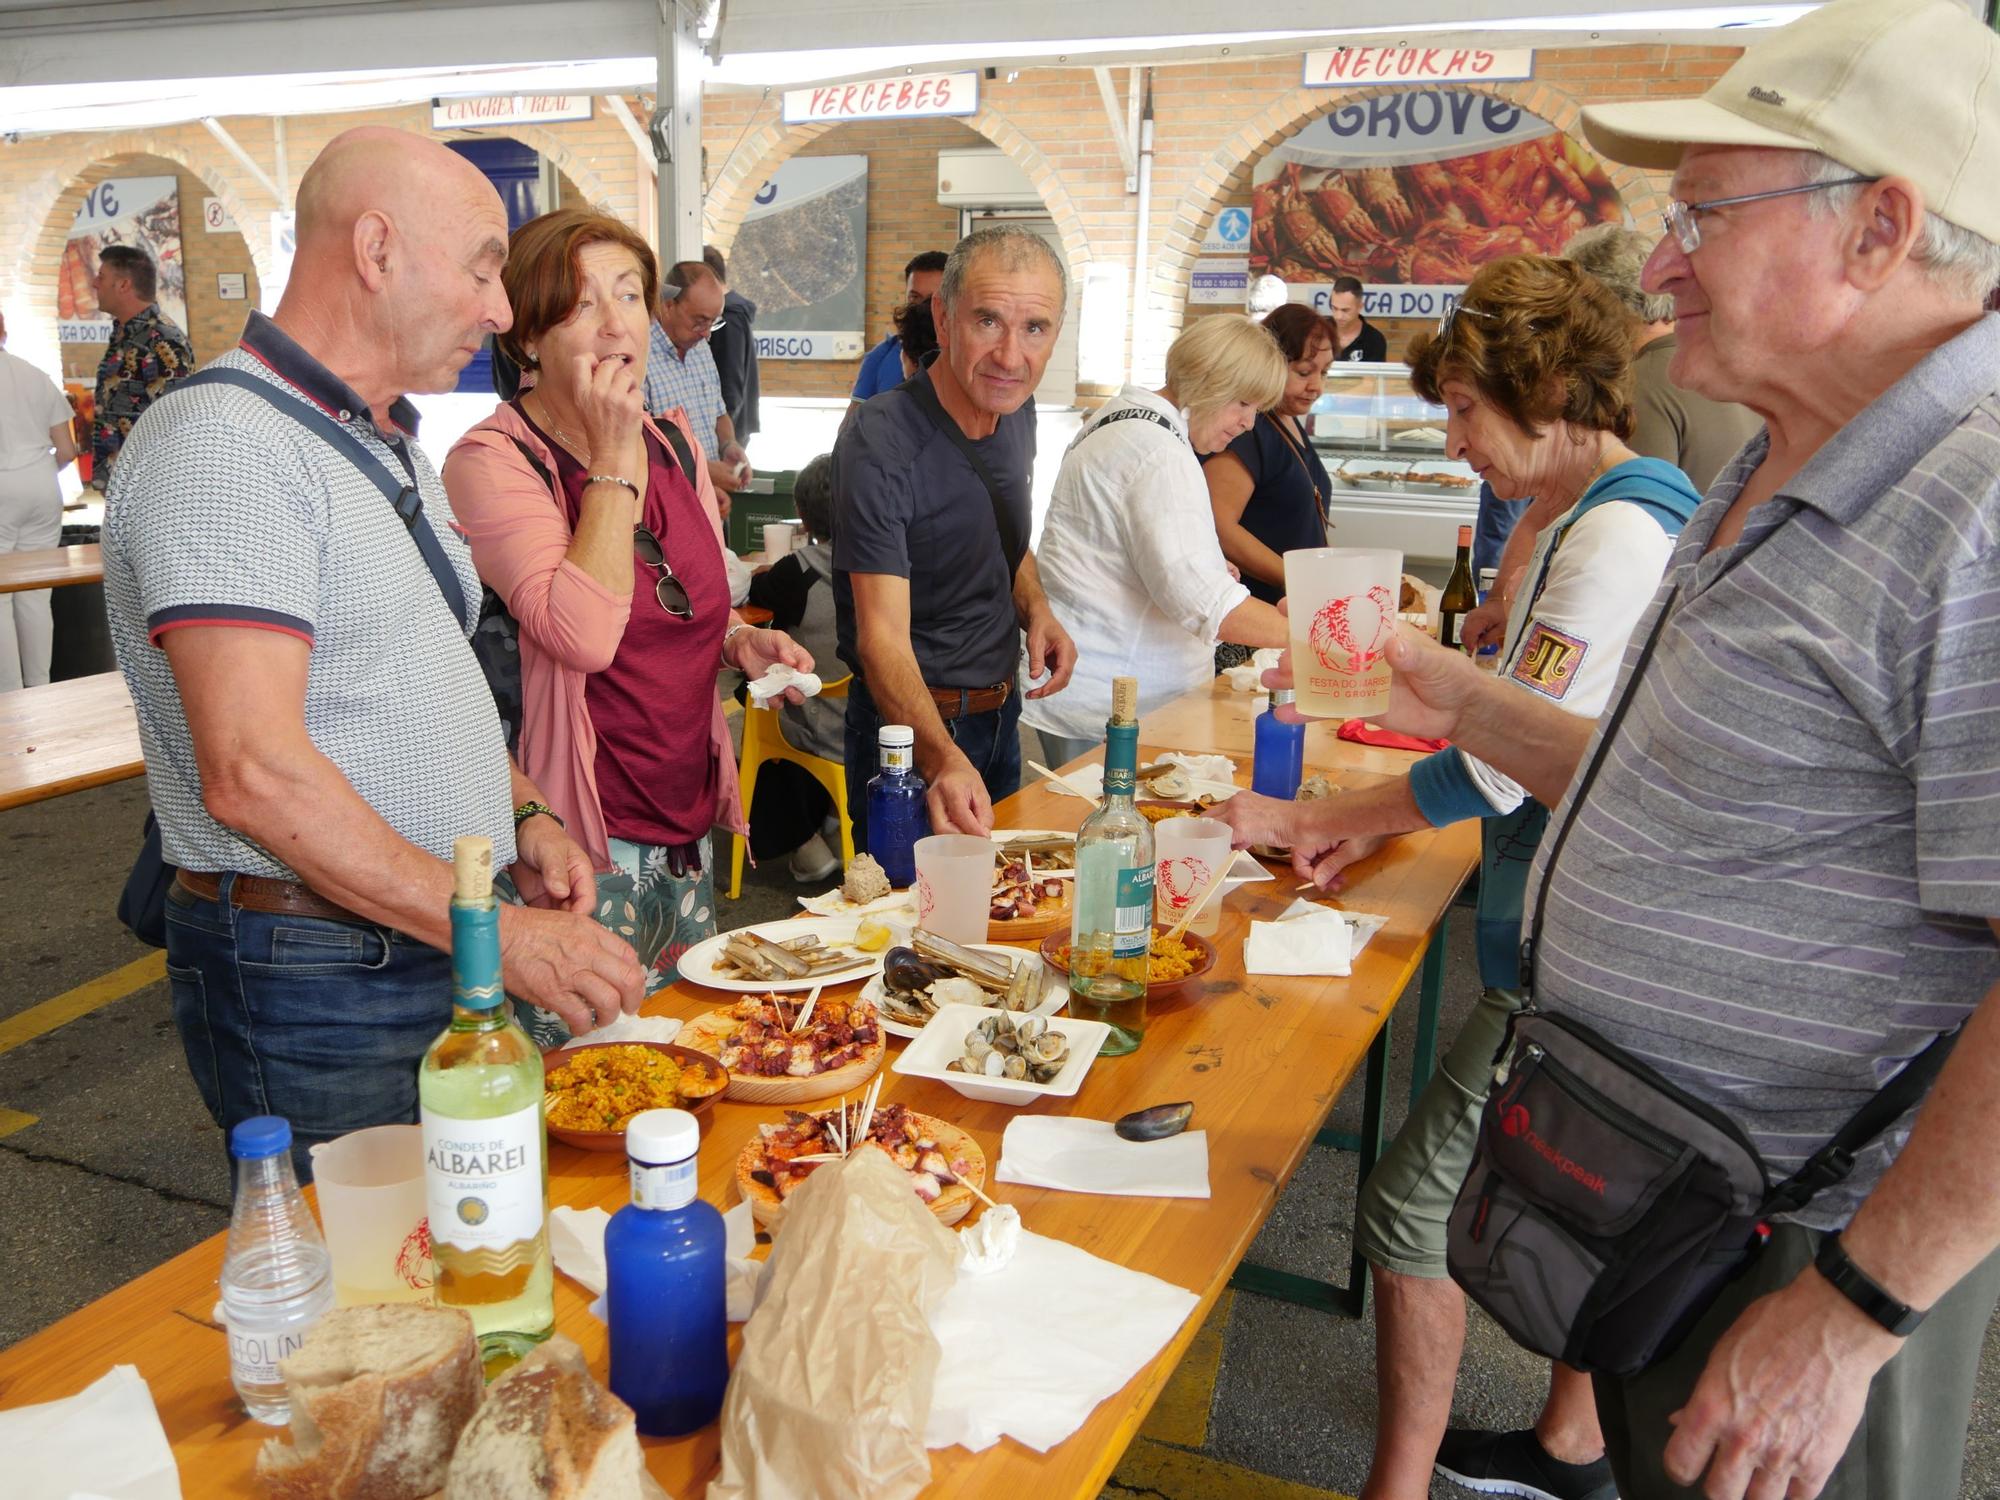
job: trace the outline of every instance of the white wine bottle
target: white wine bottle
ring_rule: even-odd
[[[427,1050],[418,1077],[430,1230],[435,1268],[434,1301],[469,1313],[490,1378],[548,1336],[554,1325],[552,1261],[546,1232],[547,1154],[543,1107],[544,1069],[538,1050],[509,1014],[502,985],[497,906],[492,890],[492,841],[466,836],[454,844],[455,891],[451,904],[454,1009],[450,1025]]]
[[[1138,738],[1136,678],[1113,678],[1113,707],[1107,731],[1103,800],[1078,831],[1070,965],[1071,1014],[1107,1023],[1112,1029],[1100,1048],[1101,1055],[1120,1055],[1137,1050],[1144,1035],[1152,926],[1155,861],[1152,823],[1135,807]]]

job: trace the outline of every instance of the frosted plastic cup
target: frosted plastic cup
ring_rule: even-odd
[[[1284,555],[1292,666],[1299,712],[1312,717],[1346,719],[1382,714],[1389,706],[1391,673],[1384,653],[1396,630],[1403,555],[1393,550],[1319,548],[1288,551]]]
[[[385,1302],[430,1302],[433,1273],[428,1228],[421,1126],[391,1125],[366,1129],[310,1147],[320,1218],[333,1267],[337,1305],[346,1306]]]
[[[1155,923],[1171,927],[1196,903],[1202,900],[1212,882],[1221,878],[1233,857],[1229,825],[1206,818],[1168,818],[1155,825],[1156,878],[1155,883]],[[1224,896],[1219,894],[1211,898],[1186,929],[1197,936],[1210,937],[1217,933]]]
[[[989,838],[954,833],[923,837],[914,844],[918,926],[961,945],[986,941],[995,872],[995,846]]]
[[[792,548],[793,527],[788,523],[765,523],[762,529],[765,557],[773,562],[786,556]]]

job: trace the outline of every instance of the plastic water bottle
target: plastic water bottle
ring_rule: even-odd
[[[291,1128],[284,1118],[262,1115],[241,1122],[231,1131],[229,1147],[236,1164],[235,1193],[221,1276],[221,1310],[229,1341],[232,1382],[252,1419],[273,1426],[287,1423],[290,1401],[277,1363],[295,1351],[335,1300],[330,1258],[317,1225],[301,1194],[290,1156]]]
[[[1286,722],[1278,717],[1277,709],[1296,700],[1293,690],[1272,691],[1266,710],[1257,717],[1254,727],[1253,792],[1282,800],[1295,798],[1302,779],[1306,724]]]
[[[914,732],[908,725],[882,725],[878,732],[880,770],[867,786],[867,838],[869,851],[882,867],[892,887],[905,888],[915,884],[914,844],[929,831],[924,782],[914,769]]]
[[[610,1389],[634,1410],[639,1431],[650,1436],[679,1436],[705,1426],[719,1414],[729,1375],[726,1342],[725,1229],[717,1209],[697,1197],[698,1122],[686,1110],[658,1109],[637,1114],[625,1129],[633,1200],[613,1216],[605,1232]]]

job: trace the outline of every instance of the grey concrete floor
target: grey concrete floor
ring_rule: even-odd
[[[36,1123],[0,1138],[0,1264],[10,1268],[0,1302],[0,1348],[20,1339],[226,1226],[229,1179],[219,1137],[188,1080],[163,983],[155,983],[0,1056],[0,1108],[38,1116]],[[1228,1493],[1255,1494],[1260,1475],[1351,1496],[1365,1473],[1374,1418],[1372,1327],[1239,1292],[1232,1300],[1202,1454],[1243,1471]],[[120,929],[112,912],[145,812],[144,784],[135,780],[0,814],[0,1022],[130,962],[148,952]],[[1318,1275],[1345,1276],[1355,1158],[1316,1149],[1281,1198],[1252,1253],[1260,1262]],[[1531,1421],[1543,1393],[1545,1371],[1475,1311],[1453,1417],[1459,1422],[1516,1427]],[[1960,1500],[2000,1498],[2000,1337],[1989,1328]],[[719,902],[724,927],[792,913],[798,891],[780,859],[747,874],[742,900]],[[1477,992],[1468,921],[1458,920],[1448,942],[1444,1036],[1451,1035]],[[1390,1126],[1399,1123],[1408,1094],[1409,1020],[1393,1053]],[[1335,1108],[1333,1123],[1350,1128],[1359,1120],[1359,1075]],[[1462,1499],[1464,1493],[1439,1480],[1432,1495]]]

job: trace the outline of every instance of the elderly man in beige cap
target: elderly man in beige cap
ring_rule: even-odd
[[[1982,1335],[2000,1292],[2000,575],[2000,318],[1983,312],[2000,272],[2000,40],[1952,0],[1835,0],[1752,47],[1702,99],[1587,108],[1584,132],[1604,157],[1674,173],[1667,235],[1647,266],[1646,286],[1675,300],[1674,383],[1755,410],[1766,427],[1716,478],[1639,626],[1602,729],[1502,685],[1407,630],[1393,643],[1391,728],[1454,741],[1555,808],[1530,885],[1522,969],[1535,1007],[1512,1021],[1447,1233],[1451,1274],[1528,1346],[1589,1367],[1617,1492],[1627,1500],[1949,1500],[1957,1494]],[[1492,1494],[1553,1494],[1471,1461],[1460,1443],[1452,1476]],[[1385,1347],[1378,1358],[1433,1365],[1451,1351]]]

